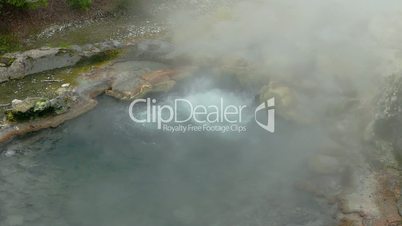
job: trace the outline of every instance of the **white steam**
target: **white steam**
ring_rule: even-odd
[[[294,1],[284,0],[236,1],[231,4],[216,3],[215,7],[209,9],[207,13],[199,13],[195,8],[187,7],[183,4],[183,9],[171,14],[169,19],[173,28],[173,39],[180,53],[190,55],[195,58],[225,58],[236,57],[244,59],[255,64],[262,65],[267,76],[289,81],[294,80],[298,83],[304,80],[311,80],[317,82],[323,87],[332,87],[340,83],[352,83],[360,90],[369,88],[377,83],[379,77],[400,71],[401,62],[400,54],[402,49],[402,2],[394,0],[380,1],[368,0],[330,0],[326,1],[314,0]]]

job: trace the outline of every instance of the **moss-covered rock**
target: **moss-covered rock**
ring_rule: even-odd
[[[74,91],[64,88],[60,88],[64,90],[58,91],[58,96],[52,99],[44,98],[30,97],[23,100],[13,100],[11,108],[5,111],[6,120],[13,122],[18,122],[30,120],[50,115],[55,115],[65,113],[70,107],[76,99]]]
[[[24,100],[20,101],[13,101],[12,107],[5,112],[6,113],[6,117],[8,121],[22,121],[32,119],[36,117],[44,115],[48,113],[52,112],[52,107],[50,103],[50,100],[46,98],[35,98],[29,97]]]

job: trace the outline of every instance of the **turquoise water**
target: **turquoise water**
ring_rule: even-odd
[[[3,150],[15,149],[16,153],[13,157],[0,156],[0,225],[59,226],[133,226],[148,226],[213,225],[220,226],[271,225],[334,225],[335,208],[322,201],[318,201],[308,193],[296,189],[296,184],[308,176],[303,160],[320,144],[309,141],[317,138],[321,132],[316,128],[299,127],[282,121],[277,122],[277,133],[271,134],[258,127],[253,120],[244,122],[248,131],[243,133],[166,133],[144,124],[136,124],[130,120],[127,110],[129,103],[123,103],[107,97],[101,97],[99,106],[93,111],[58,128],[30,135],[7,146]],[[194,82],[198,87],[186,88],[158,98],[163,102],[175,97],[183,97],[206,103],[215,101],[212,96],[219,95],[229,102],[234,103],[252,99],[250,95],[209,86],[202,82]]]

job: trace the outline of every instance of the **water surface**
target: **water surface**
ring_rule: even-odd
[[[93,111],[58,128],[31,135],[3,149],[12,148],[18,152],[14,157],[7,157],[3,154],[0,159],[0,225],[55,225],[93,226],[126,225],[152,226],[159,225],[171,226],[188,225],[240,225],[334,225],[333,215],[335,208],[322,201],[318,201],[310,194],[297,189],[295,185],[308,175],[304,161],[311,152],[317,148],[319,142],[308,142],[320,136],[320,129],[302,127],[281,121],[277,122],[277,133],[271,134],[258,127],[253,120],[246,121],[247,132],[237,133],[204,132],[182,133],[167,133],[145,124],[136,124],[130,120],[128,113],[128,103],[123,103],[107,97],[101,97],[99,106]],[[209,82],[196,81],[194,87],[187,87],[157,98],[162,102],[168,102],[176,97],[187,98],[198,103],[215,103],[219,96],[229,103],[241,103],[253,99],[249,94],[217,87],[211,87]]]

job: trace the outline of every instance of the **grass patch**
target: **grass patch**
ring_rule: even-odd
[[[92,0],[68,0],[69,3],[71,7],[77,9],[88,10],[90,7],[92,3]]]
[[[48,3],[48,0],[38,0],[34,1],[30,0],[0,0],[0,11],[3,6],[9,6],[13,7],[17,9],[36,9],[42,7],[46,7]]]
[[[21,50],[21,45],[18,39],[18,38],[13,35],[9,34],[0,34],[0,54],[5,54],[3,53],[18,51],[20,48]]]

